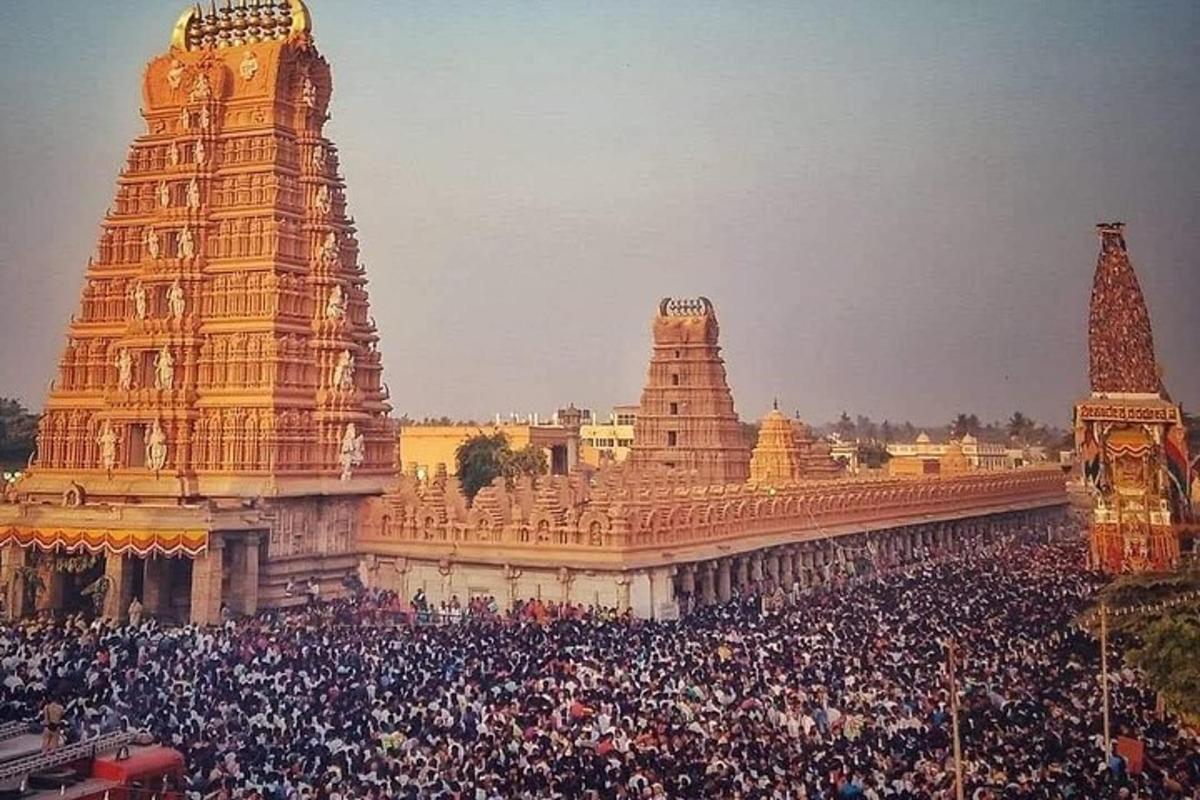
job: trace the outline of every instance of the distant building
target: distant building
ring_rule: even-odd
[[[606,463],[622,463],[627,459],[634,442],[634,427],[639,407],[632,405],[614,406],[607,423],[601,423],[589,414],[587,419],[580,427],[580,457],[583,462],[593,467],[598,467]]]
[[[446,474],[455,475],[457,470],[455,456],[458,446],[474,435],[504,433],[512,450],[518,450],[532,444],[545,450],[550,475],[566,475],[580,463],[580,427],[555,423],[554,418],[544,423],[535,414],[527,418],[500,421],[490,424],[412,425],[401,426],[399,434],[399,461],[402,471],[421,480],[426,480],[438,474],[440,465],[444,465]]]
[[[1028,461],[1015,462],[1010,459],[1008,449],[1002,444],[983,442],[970,434],[964,435],[961,440],[939,443],[933,442],[926,432],[921,432],[913,443],[892,442],[887,445],[889,475],[941,474],[941,462],[948,456],[957,464],[960,453],[969,469],[992,470],[1011,468],[1022,465]]]

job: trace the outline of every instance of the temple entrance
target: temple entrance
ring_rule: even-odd
[[[61,612],[66,615],[82,614],[89,619],[96,616],[103,610],[96,607],[92,594],[85,594],[85,590],[96,585],[97,581],[105,574],[106,557],[102,555],[80,554],[55,554],[49,558],[49,564],[54,573],[51,577],[51,581],[61,581]]]

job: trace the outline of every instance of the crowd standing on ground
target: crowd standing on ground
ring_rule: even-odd
[[[1098,645],[1075,621],[1103,579],[1086,568],[1080,543],[1046,543],[1042,532],[1032,531],[938,562],[916,563],[854,582],[797,593],[781,604],[750,596],[698,610],[675,623],[636,620],[608,611],[533,602],[502,616],[491,597],[448,606],[450,624],[394,624],[402,604],[394,596],[368,591],[351,598],[321,603],[312,591],[304,608],[229,621],[217,628],[160,626],[148,618],[124,627],[78,620],[0,628],[0,706],[4,718],[36,718],[49,703],[59,703],[74,737],[129,725],[144,727],[186,755],[189,793],[220,798],[315,799],[685,798],[930,800],[955,796],[945,644],[952,636],[961,651],[959,708],[967,797],[977,800],[1016,798],[1200,798],[1200,740],[1155,709],[1155,699],[1114,650],[1110,657],[1113,730],[1143,740],[1147,752],[1142,770],[1103,753]]]

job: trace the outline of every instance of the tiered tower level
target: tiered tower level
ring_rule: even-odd
[[[66,482],[78,482],[90,495],[265,496],[362,492],[382,485],[393,470],[394,455],[375,327],[369,314],[366,281],[334,145],[323,136],[332,88],[330,67],[313,45],[309,13],[300,0],[263,1],[241,6],[187,11],[175,27],[170,49],[147,64],[143,82],[145,132],[133,143],[93,258],[39,432],[36,467],[21,489],[30,494],[61,491]]]
[[[741,429],[719,349],[719,327],[714,308],[706,297],[691,300],[662,299],[653,322],[653,351],[635,425],[634,443],[629,460],[630,468],[637,471],[678,470],[693,473],[697,482],[719,484],[744,482],[749,476],[750,450]]]
[[[1189,460],[1181,408],[1165,392],[1156,362],[1148,310],[1128,253],[1122,222],[1097,225],[1101,241],[1093,282],[1088,329],[1091,396],[1075,407],[1075,432],[1086,483],[1092,495],[1092,556],[1098,566],[1110,572],[1136,572],[1174,567],[1180,555],[1180,532],[1192,519]]]

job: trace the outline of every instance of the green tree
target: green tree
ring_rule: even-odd
[[[489,436],[481,432],[468,438],[460,444],[455,453],[457,472],[462,488],[469,502],[473,500],[478,491],[503,475],[505,462],[511,453],[507,437],[502,431]]]
[[[19,401],[7,398],[0,398],[0,464],[8,464],[24,467],[35,446],[37,430],[37,415],[29,412]]]
[[[886,419],[880,424],[880,438],[884,444],[892,442],[895,436],[895,432],[889,421]]]
[[[966,435],[978,436],[982,427],[979,419],[977,415],[973,413],[971,414],[959,413],[952,422],[949,427],[949,433],[952,438],[961,438]]]
[[[513,451],[506,446],[502,459],[502,473],[507,482],[511,485],[517,477],[524,476],[536,477],[545,474],[549,471],[548,458],[544,449],[531,443],[519,450]]]
[[[1151,683],[1161,691],[1164,699],[1171,708],[1192,715],[1200,714],[1200,660],[1196,657],[1200,650],[1200,619],[1193,614],[1175,613],[1155,621],[1143,636],[1143,646],[1129,653],[1135,664],[1145,671]]]
[[[1007,426],[1008,433],[1011,438],[1021,444],[1027,444],[1036,428],[1036,422],[1018,410],[1014,412],[1008,421]]]
[[[833,426],[834,430],[844,442],[854,439],[855,427],[854,421],[850,417],[847,412],[843,411],[838,419]]]

